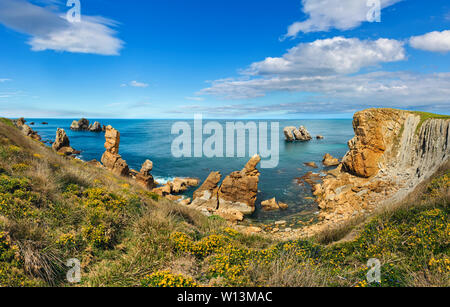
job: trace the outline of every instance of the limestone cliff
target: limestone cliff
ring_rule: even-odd
[[[328,227],[334,226],[353,217],[366,215],[380,207],[401,201],[421,183],[431,177],[439,168],[448,163],[450,155],[450,117],[389,109],[368,109],[355,114],[353,123],[356,136],[349,142],[349,150],[342,163],[336,170],[331,171],[321,184],[315,185],[314,190],[320,210],[319,218],[322,222],[302,230],[302,235],[309,235]]]

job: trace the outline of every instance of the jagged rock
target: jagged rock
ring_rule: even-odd
[[[296,139],[300,141],[307,141],[312,140],[312,136],[311,135],[308,131],[304,126],[301,126],[299,129],[300,135],[296,135]]]
[[[349,142],[349,151],[344,158],[342,163],[325,178],[322,183],[314,186],[314,190],[320,210],[319,216],[320,222],[310,227],[305,227],[298,236],[310,236],[331,227],[336,227],[352,218],[363,217],[380,208],[386,207],[401,202],[421,184],[430,178],[440,167],[448,167],[450,155],[450,119],[431,118],[422,122],[420,115],[412,112],[390,109],[368,109],[355,114],[353,124],[356,136]]]
[[[272,199],[264,201],[261,204],[263,211],[271,211],[284,210],[288,209],[288,205],[284,203],[276,201],[276,198],[272,198]]]
[[[89,125],[90,127],[89,120],[83,118],[78,121],[73,121],[71,125],[70,129],[76,131],[84,131],[89,130]]]
[[[23,117],[18,119],[15,121],[16,126],[19,128],[21,128],[24,124],[25,126],[26,121]]]
[[[155,188],[156,184],[154,179],[150,172],[152,171],[153,167],[153,162],[149,160],[146,160],[142,166],[141,171],[134,176],[136,180],[136,182],[145,188],[151,190]]]
[[[276,211],[280,209],[278,204],[275,198],[272,198],[272,199],[264,201],[261,204],[264,211]]]
[[[318,136],[316,137],[319,141],[320,140],[324,139],[324,136],[320,135],[316,135]]]
[[[240,211],[236,209],[230,209],[232,208],[228,209],[221,209],[217,210],[214,214],[226,220],[234,223],[236,222],[243,221],[244,219],[244,214]]]
[[[218,207],[218,200],[217,196],[219,188],[218,185],[222,177],[220,172],[212,172],[201,186],[194,192],[193,197],[193,201],[191,204],[192,207],[197,208],[210,208],[216,210]]]
[[[56,133],[56,137],[55,141],[52,146],[53,150],[57,151],[58,152],[61,148],[66,147],[70,147],[70,142],[68,137],[64,129],[58,128]]]
[[[43,122],[40,124],[44,125],[48,125],[48,123],[47,122]]]
[[[160,196],[164,196],[164,197],[170,194],[171,194],[172,190],[170,184],[167,184],[163,186],[158,188],[153,189],[152,192]]]
[[[307,166],[313,168],[318,168],[317,164],[314,162],[306,162],[308,163],[303,163]]]
[[[33,122],[32,122],[28,125],[33,126],[36,124]]]
[[[28,126],[29,125],[24,124],[25,121],[23,119],[19,119],[16,123],[16,125],[21,132],[26,136],[38,141],[41,141],[41,136],[35,131]]]
[[[220,209],[226,209],[228,208],[240,210],[245,215],[252,214],[255,210],[255,203],[258,191],[259,178],[260,174],[256,167],[262,159],[259,155],[256,155],[251,158],[242,171],[234,172],[225,178],[218,192],[219,206]]]
[[[140,172],[141,174],[146,175],[150,175],[150,173],[153,169],[153,162],[149,160],[146,160],[142,166]]]
[[[106,127],[105,133],[105,137],[106,141],[104,145],[105,149],[109,152],[113,154],[118,154],[119,150],[120,140],[120,132],[115,129],[111,126],[110,125]]]
[[[126,162],[121,157],[118,153],[119,149],[120,141],[120,133],[115,129],[110,126],[108,126],[106,130],[105,137],[106,141],[104,146],[106,150],[102,157],[101,161],[106,168],[110,170],[114,173],[123,176],[129,176],[130,170]]]
[[[297,128],[292,126],[293,127],[288,127],[284,128],[284,133],[286,140],[290,142],[295,141],[295,138],[294,131],[298,129]]]
[[[312,137],[305,127],[303,126],[297,129],[296,127],[290,126],[292,127],[288,127],[284,128],[284,133],[286,140],[290,142],[295,141],[309,141],[313,138]]]
[[[174,182],[170,182],[172,188],[172,192],[176,194],[178,194],[186,191],[190,187],[198,186],[199,182],[197,179],[189,178],[176,178],[172,181]]]
[[[92,132],[102,132],[102,127],[100,123],[99,122],[95,122],[95,123],[89,126],[88,130]]]
[[[334,157],[327,153],[324,157],[323,160],[323,164],[328,167],[333,166],[338,166],[340,163],[338,159]]]

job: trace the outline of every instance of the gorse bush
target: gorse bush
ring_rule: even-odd
[[[185,277],[182,275],[175,275],[166,270],[162,272],[157,272],[146,276],[141,282],[141,286],[146,287],[197,287],[198,285],[193,279],[189,277]]]

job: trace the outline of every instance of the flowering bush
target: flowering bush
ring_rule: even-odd
[[[189,277],[185,277],[182,275],[175,275],[166,270],[162,272],[158,272],[148,275],[141,281],[141,285],[144,287],[198,287],[197,283],[193,279]]]

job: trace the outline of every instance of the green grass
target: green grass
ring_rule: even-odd
[[[14,125],[12,121],[12,120],[5,118],[1,118],[0,116],[0,122],[5,124],[11,127],[14,127]]]

